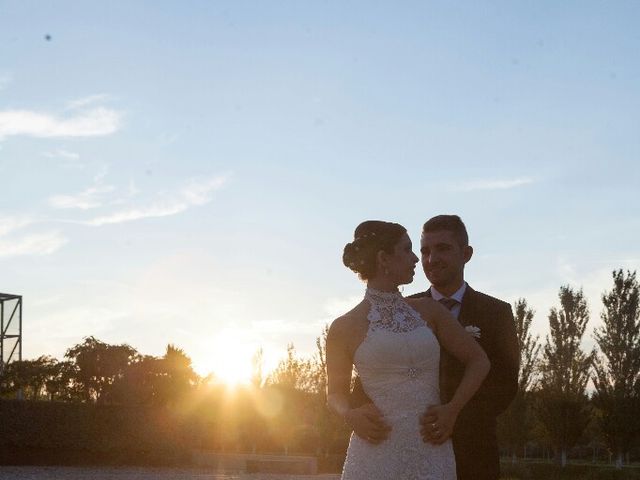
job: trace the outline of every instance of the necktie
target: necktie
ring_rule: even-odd
[[[445,306],[448,310],[452,310],[454,306],[458,305],[459,303],[456,299],[444,297],[437,301]]]

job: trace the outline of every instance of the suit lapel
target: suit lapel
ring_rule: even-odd
[[[461,305],[461,309],[458,318],[459,322],[464,326],[469,326],[469,319],[474,318],[473,312],[475,304],[475,292],[467,283],[467,285],[462,301]]]

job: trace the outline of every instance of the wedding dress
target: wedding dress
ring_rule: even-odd
[[[419,419],[428,406],[440,403],[439,384],[439,369],[440,347],[435,335],[418,313],[409,306],[399,292],[383,292],[368,288],[365,295],[371,306],[368,316],[369,326],[366,336],[355,352],[354,363],[367,395],[382,413],[385,421],[392,428],[386,440],[376,446],[352,433],[342,474],[342,480],[456,480],[454,452],[450,440],[440,445],[425,443],[421,437]]]

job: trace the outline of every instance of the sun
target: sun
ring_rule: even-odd
[[[226,329],[216,334],[211,343],[210,353],[208,355],[202,366],[205,371],[213,374],[213,380],[217,382],[221,382],[229,386],[233,386],[246,385],[250,383],[253,371],[252,358],[256,349],[248,340],[246,334],[239,330],[230,329]]]

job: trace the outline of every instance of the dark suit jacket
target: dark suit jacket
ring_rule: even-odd
[[[518,344],[511,307],[508,303],[474,290],[467,284],[458,319],[463,326],[474,326],[480,328],[480,336],[477,340],[486,353],[491,363],[491,370],[480,388],[459,414],[453,433],[453,442],[459,480],[497,480],[499,476],[499,455],[496,434],[496,417],[507,408],[517,392],[519,364]],[[446,403],[451,399],[463,375],[464,366],[442,349],[440,364],[440,385],[442,402]],[[356,407],[370,401],[362,388],[361,382],[357,378],[350,403]],[[431,295],[430,290],[411,296],[417,298]]]

